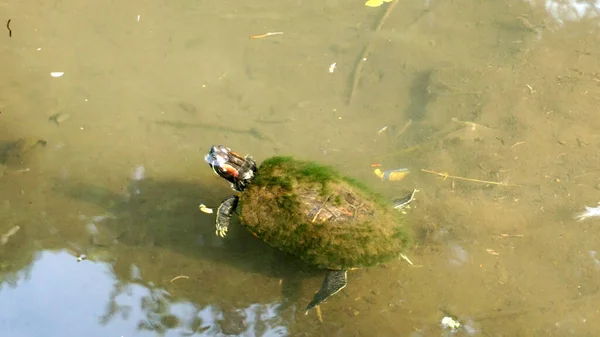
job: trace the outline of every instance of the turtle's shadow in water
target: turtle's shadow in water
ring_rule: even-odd
[[[304,295],[300,285],[301,278],[323,272],[304,264],[298,260],[271,247],[254,237],[240,225],[236,215],[232,221],[228,235],[224,240],[215,236],[214,215],[208,215],[199,211],[198,204],[203,203],[216,208],[222,199],[234,191],[224,188],[211,188],[189,182],[175,181],[159,181],[151,179],[132,182],[121,194],[100,186],[62,181],[56,184],[55,191],[74,199],[94,204],[106,210],[113,217],[102,224],[108,227],[120,244],[137,247],[146,247],[159,246],[189,256],[226,263],[249,273],[257,273],[270,277],[283,279],[282,288],[283,304],[280,309],[284,309],[293,304],[299,302]]]

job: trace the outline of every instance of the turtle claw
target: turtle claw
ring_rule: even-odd
[[[216,235],[222,238],[224,238],[227,234],[227,232],[228,228],[226,227],[224,228],[217,228],[216,233]]]

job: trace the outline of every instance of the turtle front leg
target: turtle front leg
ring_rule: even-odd
[[[216,223],[216,235],[220,237],[224,237],[226,236],[232,214],[234,213],[238,205],[239,199],[238,195],[233,195],[224,199],[220,205],[217,210]]]
[[[306,309],[306,314],[311,309],[320,304],[343,289],[347,284],[347,270],[329,270],[325,277],[320,289],[314,296],[312,301],[308,305]]]

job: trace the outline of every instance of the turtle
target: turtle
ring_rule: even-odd
[[[255,236],[275,248],[298,258],[308,264],[327,271],[321,286],[306,308],[306,313],[346,287],[348,280],[348,270],[373,266],[397,258],[411,241],[411,231],[404,224],[403,214],[395,210],[379,195],[357,180],[343,175],[333,167],[286,156],[274,156],[263,161],[259,167],[250,155],[243,156],[222,145],[213,145],[204,159],[216,174],[229,182],[232,189],[238,193],[225,197],[216,212],[216,235],[224,238],[227,234],[233,213],[238,213],[241,224]],[[414,190],[406,200],[410,201],[414,195]]]

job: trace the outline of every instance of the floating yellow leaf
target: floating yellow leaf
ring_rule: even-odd
[[[394,0],[368,0],[365,4],[365,6],[370,7],[377,7],[381,6],[384,2],[390,2]]]
[[[383,3],[383,1],[381,0],[368,0],[365,4],[365,6],[370,7],[378,7],[382,5]]]

